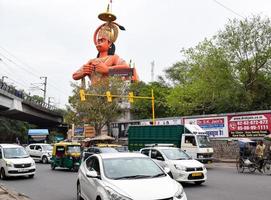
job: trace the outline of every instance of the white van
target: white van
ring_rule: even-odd
[[[28,176],[31,178],[33,178],[35,174],[36,168],[34,160],[32,159],[23,147],[15,144],[0,144],[0,177],[1,179],[5,179],[10,176]]]

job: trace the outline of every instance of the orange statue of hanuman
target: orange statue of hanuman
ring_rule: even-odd
[[[94,43],[98,52],[97,58],[91,59],[78,70],[73,74],[73,79],[76,80],[82,79],[87,75],[90,79],[92,84],[104,78],[109,76],[109,72],[111,69],[120,70],[130,69],[130,67],[125,61],[115,54],[115,47],[114,42],[116,41],[118,34],[118,29],[125,30],[123,27],[112,21],[116,20],[116,16],[109,12],[109,7],[106,12],[99,15],[99,19],[107,22],[99,26],[96,30],[94,34]],[[138,78],[135,68],[133,68],[133,74],[130,79],[137,82]]]

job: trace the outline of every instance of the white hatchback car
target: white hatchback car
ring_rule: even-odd
[[[200,162],[191,158],[191,157],[179,148],[172,147],[168,147],[156,146],[154,147],[144,148],[140,150],[141,153],[146,155],[153,159],[154,161],[164,168],[164,167],[168,167],[169,168],[173,178],[178,181],[181,182],[193,182],[198,185],[201,184],[207,180],[207,170],[205,166]]]
[[[53,146],[49,144],[39,143],[35,144],[31,144],[25,147],[26,150],[29,154],[35,161],[39,161],[45,164],[46,163],[50,162],[52,155]]]
[[[25,150],[22,146],[17,145],[13,144],[0,144],[0,178],[2,179],[6,179],[6,177],[11,176],[28,176],[33,179],[36,169],[35,163],[34,161]]]
[[[162,168],[151,159],[144,155],[137,153],[103,153],[101,154],[95,154],[91,156],[82,163],[79,170],[77,182],[77,200],[98,200],[155,200],[160,199],[183,200],[188,200],[181,184],[171,178],[164,172]]]

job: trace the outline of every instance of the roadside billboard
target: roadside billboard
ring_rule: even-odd
[[[184,119],[184,124],[195,124],[200,126],[211,138],[214,137],[229,137],[228,132],[227,121],[227,117],[208,117],[204,118],[190,118]]]
[[[270,133],[271,127],[271,114],[267,113],[263,113],[265,114],[252,114],[236,115],[228,116],[229,137],[263,137],[268,134]]]

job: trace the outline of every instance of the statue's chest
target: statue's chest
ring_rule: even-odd
[[[96,58],[95,61],[99,63],[104,63],[109,66],[113,65],[114,59],[113,60],[111,56],[107,56],[107,57],[100,58]]]

